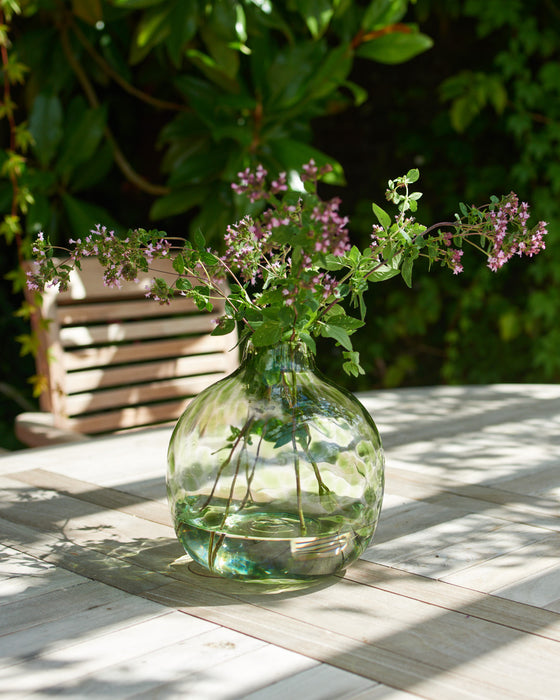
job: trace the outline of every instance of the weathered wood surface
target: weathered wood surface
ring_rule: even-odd
[[[0,456],[0,688],[7,697],[66,695],[75,697],[224,698],[385,698],[559,698],[560,687],[560,387],[542,385],[396,390],[362,396],[379,427],[387,450],[387,493],[374,544],[346,574],[302,590],[285,590],[221,580],[205,574],[185,556],[175,538],[165,500],[165,456],[170,430],[164,429]]]

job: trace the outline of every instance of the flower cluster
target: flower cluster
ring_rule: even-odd
[[[141,230],[129,231],[128,236],[123,239],[117,236],[114,231],[108,231],[106,227],[98,224],[84,239],[69,240],[69,244],[74,247],[66,251],[68,258],[63,264],[57,266],[49,256],[52,247],[44,240],[43,233],[39,233],[32,249],[34,257],[38,264],[38,271],[27,271],[28,288],[39,291],[46,286],[59,286],[62,292],[67,289],[70,271],[74,267],[79,267],[80,259],[86,257],[97,257],[104,268],[103,279],[105,286],[120,287],[123,281],[137,281],[139,270],[146,272],[153,261],[158,258],[166,257],[171,249],[172,244],[157,232],[151,232],[148,239]]]
[[[544,236],[547,234],[546,223],[541,220],[533,230],[528,230],[527,223],[529,216],[529,208],[526,202],[519,203],[518,196],[511,192],[493,211],[488,212],[487,217],[493,228],[495,233],[493,240],[493,245],[488,260],[488,266],[491,270],[496,271],[512,258],[516,254],[520,256],[524,255],[532,257],[545,248]],[[508,234],[512,226],[517,226],[519,235],[513,238]]]
[[[500,199],[492,197],[490,203],[482,207],[460,205],[461,214],[455,214],[455,220],[426,227],[414,219],[421,194],[408,189],[420,176],[416,169],[389,183],[385,198],[399,209],[394,218],[376,204],[371,205],[379,223],[373,225],[370,243],[363,251],[349,243],[348,218],[340,214],[340,199],[322,200],[317,193],[317,183],[327,170],[310,161],[294,179],[301,186],[290,190],[285,172],[267,186],[267,172],[262,166],[241,172],[233,192],[260,207],[260,214],[245,217],[228,227],[224,238],[225,250],[219,253],[208,248],[200,232],[192,241],[170,241],[160,231],[131,230],[124,239],[99,226],[83,240],[76,240],[62,265],[49,256],[52,249],[40,234],[33,249],[38,265],[28,280],[31,287],[39,290],[48,284],[58,284],[63,290],[73,267],[85,256],[94,255],[102,262],[106,284],[119,285],[122,279],[135,280],[139,270],[147,272],[155,259],[172,256],[177,278],[170,284],[157,277],[146,294],[165,304],[176,293],[192,298],[201,309],[207,309],[214,298],[224,296],[223,278],[227,277],[230,285],[225,312],[213,333],[229,333],[237,324],[242,338],[250,337],[255,346],[269,346],[281,341],[304,342],[314,352],[316,336],[332,337],[343,349],[344,370],[354,375],[363,372],[349,337],[364,324],[365,309],[364,293],[370,283],[383,281],[400,274],[410,287],[414,261],[421,258],[444,265],[458,275],[462,270],[463,245],[470,244],[486,256],[488,268],[497,270],[514,255],[533,256],[545,248],[546,223],[540,222],[532,229],[528,227],[529,208],[512,193]],[[349,315],[349,306],[359,309],[357,315]]]
[[[266,187],[266,178],[268,174],[262,165],[258,165],[254,173],[248,167],[245,171],[238,173],[239,183],[232,183],[232,190],[237,194],[246,194],[252,203],[260,199],[265,199],[269,196]],[[278,178],[271,183],[269,193],[276,194],[288,190],[286,173],[281,173]]]

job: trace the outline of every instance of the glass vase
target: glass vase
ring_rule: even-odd
[[[247,345],[241,365],[233,374],[201,392],[189,405],[175,427],[168,450],[167,493],[177,536],[191,558],[213,573],[231,578],[280,580],[317,578],[341,571],[360,556],[373,537],[381,507],[384,482],[384,458],[379,435],[371,416],[355,397],[317,372],[312,355],[305,345],[282,344],[274,348],[258,349]]]

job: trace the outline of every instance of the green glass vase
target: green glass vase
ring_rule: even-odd
[[[303,345],[283,344],[273,348],[257,349],[248,344],[241,365],[233,374],[201,392],[189,405],[175,427],[169,446],[167,485],[169,503],[178,539],[196,562],[216,574],[232,578],[268,580],[307,579],[331,575],[342,570],[358,558],[372,540],[381,507],[384,482],[384,458],[378,431],[368,412],[353,395],[317,373],[311,352]]]

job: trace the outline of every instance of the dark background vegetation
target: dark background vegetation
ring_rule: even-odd
[[[271,172],[298,167],[310,157],[336,161],[335,178],[322,194],[341,196],[356,242],[366,246],[373,221],[371,200],[383,204],[386,181],[418,166],[421,173],[419,219],[427,224],[452,218],[459,201],[476,204],[513,190],[532,205],[533,218],[549,221],[548,249],[533,261],[515,261],[495,275],[466,251],[464,273],[456,278],[446,270],[415,268],[412,291],[397,278],[370,290],[367,328],[354,338],[367,376],[343,380],[335,347],[327,344],[318,355],[321,368],[353,389],[446,383],[557,382],[560,376],[559,282],[560,102],[560,6],[553,0],[417,0],[263,2],[218,0],[209,3],[162,0],[79,0],[73,2],[1,0],[8,32],[7,55],[28,68],[20,80],[4,69],[4,102],[7,82],[14,105],[12,125],[4,110],[0,128],[3,144],[0,207],[4,216],[17,215],[18,225],[4,223],[0,233],[0,335],[0,447],[18,447],[10,431],[15,413],[35,404],[29,379],[34,373],[28,322],[21,310],[21,279],[13,275],[30,239],[41,229],[59,243],[83,234],[97,221],[119,228],[155,226],[177,236],[201,228],[218,248],[225,224],[242,214],[242,203],[231,198],[229,183],[241,167],[263,161]],[[13,123],[28,127],[35,145],[15,148],[26,160],[14,183],[6,164],[13,155]],[[122,158],[133,173],[123,174]]]

